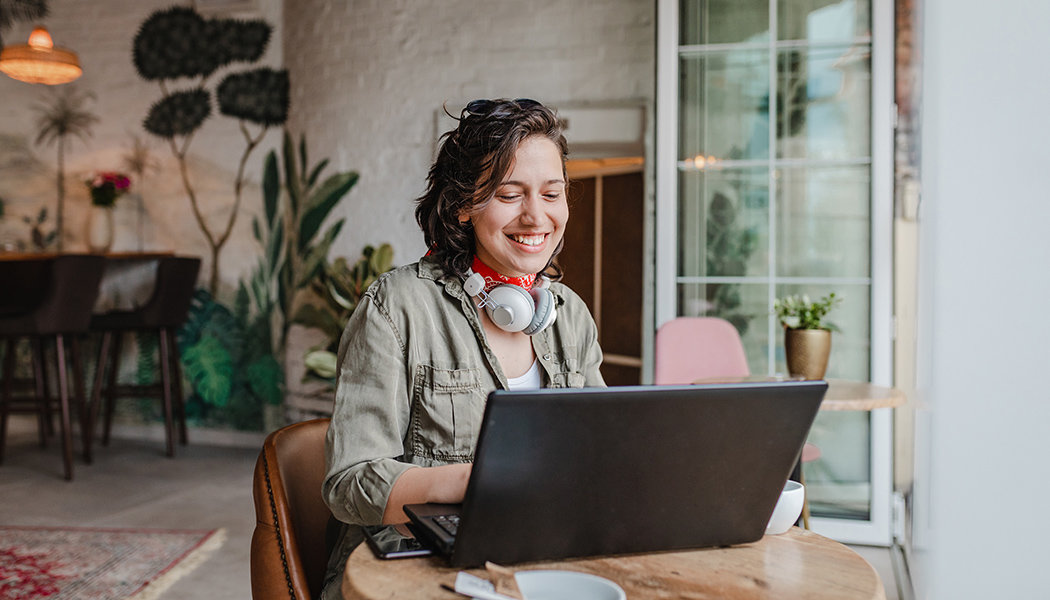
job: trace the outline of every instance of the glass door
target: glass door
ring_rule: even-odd
[[[657,125],[657,323],[678,316],[719,316],[732,322],[742,334],[752,373],[786,374],[783,332],[772,313],[773,299],[796,292],[819,298],[832,291],[844,299],[831,316],[836,332],[827,377],[890,384],[891,311],[890,298],[892,93],[891,71],[883,72],[892,51],[892,3],[879,2],[875,11],[868,0],[663,0],[659,3]],[[844,541],[886,544],[890,543],[890,415],[855,411],[819,414],[809,440],[823,451],[821,458],[804,466],[815,530]],[[888,40],[875,39],[875,31],[886,31]]]

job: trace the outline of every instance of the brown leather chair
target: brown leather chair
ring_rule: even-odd
[[[328,559],[325,535],[331,513],[322,499],[321,488],[325,470],[324,443],[330,419],[324,418],[289,425],[273,432],[266,438],[254,471],[253,492],[257,522],[251,542],[251,585],[253,600],[308,600],[320,594]]]

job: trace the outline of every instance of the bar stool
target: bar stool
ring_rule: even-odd
[[[183,446],[187,443],[184,402],[181,383],[180,355],[174,334],[185,321],[195,288],[201,262],[200,258],[171,256],[159,259],[154,288],[150,298],[142,307],[132,310],[117,310],[93,316],[90,323],[91,331],[103,334],[99,346],[97,374],[92,391],[89,430],[93,432],[103,395],[106,403],[102,444],[108,445],[114,408],[118,397],[140,397],[144,395],[155,395],[161,399],[164,418],[167,456],[174,457],[174,440],[177,420],[179,440]],[[123,334],[135,331],[155,332],[159,339],[160,367],[160,385],[117,385],[117,374]],[[107,365],[109,370],[107,379],[103,375]]]
[[[105,261],[104,257],[89,255],[61,255],[52,259],[21,261],[20,266],[4,265],[1,269],[23,269],[26,276],[39,283],[46,281],[45,290],[33,308],[24,305],[21,311],[0,316],[0,338],[8,341],[3,368],[3,392],[0,396],[0,461],[5,446],[8,415],[14,411],[12,392],[15,375],[15,353],[17,339],[28,338],[34,343],[33,355],[37,405],[29,409],[38,414],[41,444],[45,442],[45,430],[49,427],[51,402],[46,389],[46,368],[44,343],[54,339],[61,418],[61,430],[65,480],[72,480],[72,428],[70,399],[74,401],[79,417],[85,459],[90,462],[90,437],[84,400],[84,382],[78,335],[87,333],[93,307],[97,297]],[[73,390],[69,384],[70,367],[66,355],[67,340],[72,361]],[[0,277],[5,283],[12,280]]]

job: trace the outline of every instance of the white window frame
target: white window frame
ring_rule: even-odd
[[[892,384],[893,304],[892,257],[893,213],[893,161],[895,110],[893,99],[894,79],[894,5],[892,0],[872,0],[871,175],[871,381],[887,387]],[[677,316],[678,147],[679,57],[678,0],[657,0],[657,90],[656,94],[655,189],[656,202],[655,233],[654,313],[656,327]],[[864,521],[813,517],[810,525],[814,531],[842,542],[888,546],[892,543],[892,409],[879,409],[871,412],[871,495],[870,520]],[[771,23],[776,19],[776,0],[771,0]]]

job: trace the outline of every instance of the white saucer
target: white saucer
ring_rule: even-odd
[[[619,585],[607,579],[594,575],[579,572],[556,570],[535,570],[531,571],[520,571],[515,574],[516,583],[526,600],[626,600],[625,592]]]

